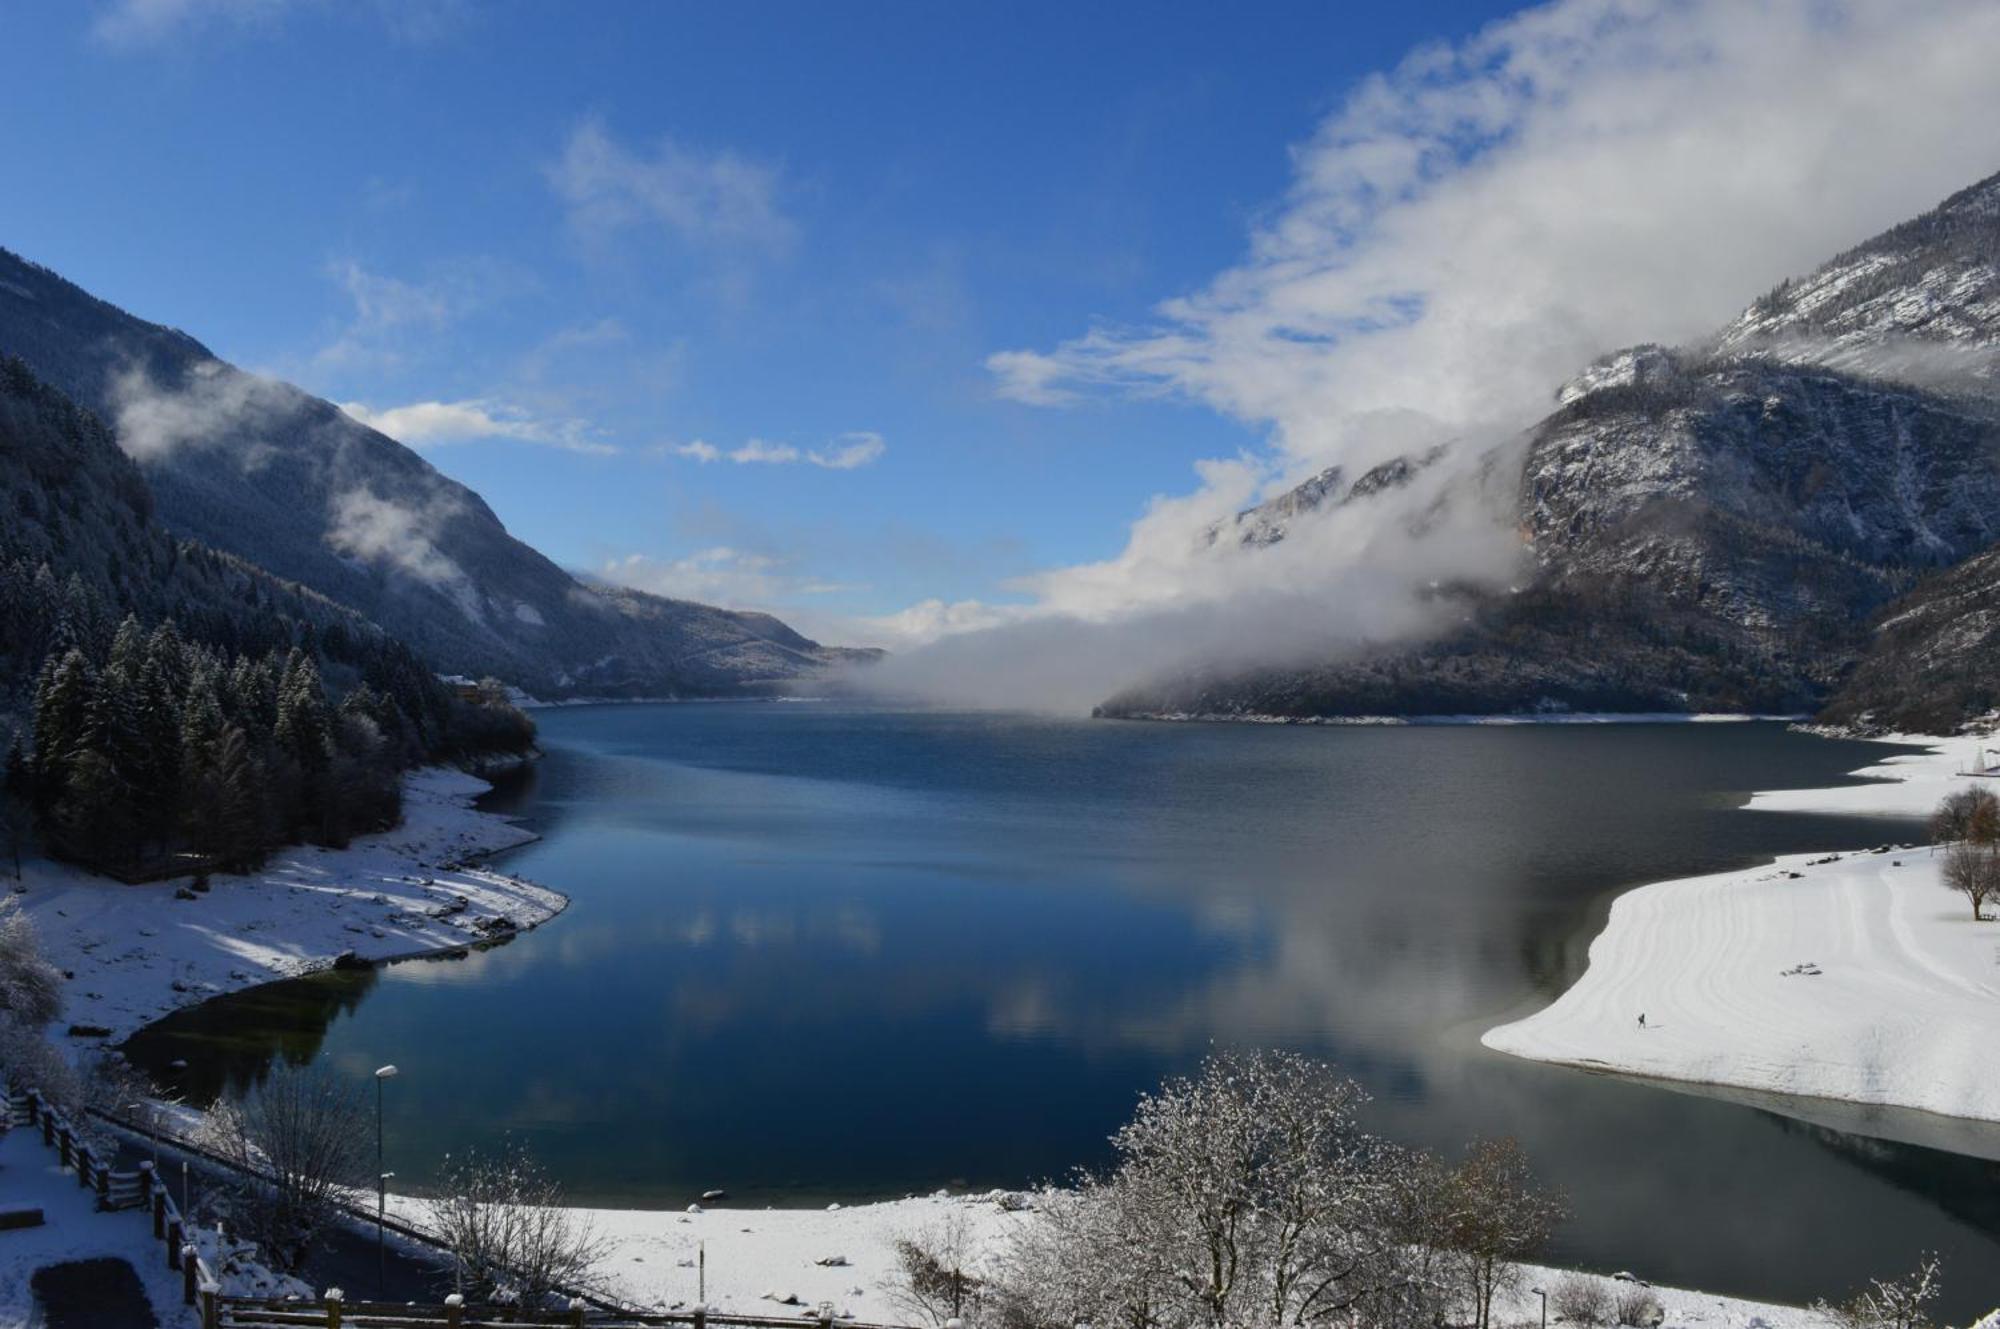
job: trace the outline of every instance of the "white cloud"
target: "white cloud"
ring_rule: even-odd
[[[370,563],[391,567],[449,593],[469,619],[480,620],[483,616],[480,594],[460,565],[438,546],[443,527],[463,510],[457,497],[445,491],[420,500],[407,501],[382,496],[373,487],[361,486],[336,495],[330,502],[327,542],[335,550]]]
[[[778,256],[788,253],[796,239],[796,226],[779,205],[782,177],[778,167],[749,159],[731,151],[703,152],[663,136],[651,152],[634,151],[617,142],[598,119],[589,119],[572,131],[559,160],[548,168],[547,177],[579,231],[599,239],[636,227],[655,226],[684,244],[711,251]]]
[[[194,365],[178,387],[160,384],[142,367],[133,364],[113,374],[110,386],[118,441],[125,453],[141,461],[156,460],[187,446],[232,449],[246,466],[254,465],[267,447],[256,431],[272,414],[294,408],[301,399],[298,391],[280,382],[237,370],[211,359]]]
[[[1106,390],[1176,393],[1252,423],[1271,425],[1284,462],[1319,464],[1381,453],[1349,426],[1367,411],[1419,409],[1458,429],[1519,425],[1546,409],[1552,388],[1598,352],[1641,340],[1679,340],[1712,328],[1769,285],[2000,167],[1992,141],[1956,129],[2000,113],[2000,90],[1983,55],[2000,44],[2000,9],[1966,0],[1918,0],[1894,6],[1821,0],[1565,0],[1500,21],[1458,47],[1422,47],[1393,72],[1365,80],[1294,154],[1295,180],[1281,207],[1252,235],[1248,258],[1195,293],[1163,302],[1151,328],[1094,330],[1049,351],[1004,350],[988,360],[1001,393],[1046,404]]]
[[[802,453],[794,446],[782,443],[772,443],[753,438],[727,454],[729,460],[738,464],[759,464],[782,465],[795,463],[802,460]]]
[[[460,303],[440,285],[414,283],[392,276],[371,272],[351,259],[334,263],[329,270],[354,303],[357,321],[367,327],[380,330],[409,326],[440,328],[454,317]]]
[[[975,600],[946,601],[933,597],[891,614],[852,619],[847,639],[859,644],[876,645],[894,652],[929,645],[946,637],[1016,624],[1047,616],[1048,611],[1032,604],[996,604]]]
[[[318,375],[399,367],[411,346],[436,344],[439,334],[488,302],[517,288],[522,279],[489,262],[475,260],[457,264],[426,280],[416,281],[373,271],[352,259],[337,259],[326,264],[327,277],[338,285],[353,309],[329,341],[313,354],[306,368]]]
[[[465,10],[463,0],[378,0],[366,5],[347,0],[337,5],[324,0],[110,0],[100,5],[91,25],[92,37],[109,46],[130,49],[157,45],[174,38],[215,28],[236,29],[271,28],[292,12],[313,8],[344,15],[364,13],[377,20],[392,37],[409,42],[429,42],[457,28]]]
[[[700,439],[677,445],[663,445],[660,451],[706,464],[725,461],[740,465],[786,465],[803,463],[824,469],[853,470],[872,464],[887,452],[887,444],[879,434],[869,431],[852,431],[840,435],[823,449],[802,449],[790,444],[753,438],[735,448],[726,450]]]
[[[1092,327],[1051,348],[1006,348],[986,361],[1000,395],[1048,407],[1101,396],[1176,396],[1266,431],[1266,448],[1203,468],[1194,494],[1156,501],[1113,560],[1045,572],[1023,585],[1040,612],[1074,626],[1147,623],[1124,653],[1105,651],[1105,690],[1213,640],[1213,624],[1235,620],[1232,652],[1266,639],[1271,656],[1410,627],[1409,590],[1429,577],[1507,569],[1505,531],[1455,527],[1428,549],[1396,537],[1406,506],[1391,503],[1373,525],[1351,515],[1264,552],[1217,557],[1196,538],[1205,523],[1330,463],[1357,469],[1441,436],[1461,439],[1459,465],[1546,413],[1555,387],[1600,352],[1644,340],[1685,341],[1723,323],[1762,290],[2000,168],[1993,138],[1964,128],[2000,121],[2000,87],[1989,58],[2000,45],[2000,8],[1977,0],[1914,0],[1896,5],[1816,0],[1561,0],[1496,22],[1463,44],[1418,48],[1395,70],[1363,81],[1295,152],[1292,188],[1251,234],[1245,258],[1195,291],[1162,301],[1146,327]],[[1289,612],[1270,622],[1244,620],[1242,607],[1282,591],[1317,621],[1302,639]]]
[[[535,418],[519,407],[488,399],[468,399],[457,401],[421,401],[378,410],[357,402],[340,403],[343,411],[357,421],[415,448],[480,439],[511,439],[591,455],[614,455],[618,448],[593,436],[585,422],[574,420],[550,421]]]
[[[870,464],[879,459],[887,450],[886,443],[879,434],[863,431],[856,431],[841,435],[835,444],[825,449],[808,452],[807,458],[812,464],[829,469],[844,470],[856,469]]]
[[[290,7],[290,0],[114,0],[100,8],[92,23],[92,34],[108,45],[132,47],[154,43],[177,32],[214,23],[241,25],[272,20]]]
[[[797,573],[786,560],[727,546],[713,546],[676,559],[659,559],[637,553],[606,561],[599,570],[604,580],[661,596],[698,601],[734,609],[772,610],[798,598],[850,592],[861,588]]]

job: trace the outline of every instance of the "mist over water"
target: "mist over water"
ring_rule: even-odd
[[[1556,994],[1578,970],[1609,890],[1640,881],[1749,864],[1775,852],[1866,846],[1915,835],[1904,823],[1740,812],[1750,789],[1831,784],[1881,750],[1792,734],[1775,725],[1346,729],[1136,724],[788,704],[583,708],[543,713],[546,762],[498,800],[546,834],[501,865],[571,893],[573,908],[549,927],[471,959],[322,977],[209,1004],[137,1039],[135,1052],[155,1068],[187,1056],[194,1096],[248,1082],[273,1055],[322,1059],[357,1076],[393,1060],[389,1166],[420,1181],[447,1149],[513,1134],[542,1156],[583,1201],[678,1208],[712,1186],[745,1205],[847,1202],[953,1186],[1020,1186],[1107,1161],[1106,1137],[1160,1076],[1191,1068],[1212,1044],[1289,1046],[1337,1060],[1374,1094],[1369,1123],[1396,1139],[1452,1151],[1474,1136],[1516,1135],[1576,1208],[1556,1253],[1564,1259],[1683,1285],[1797,1300],[1835,1291],[1939,1248],[1970,1311],[2000,1250],[2000,1130],[1957,1140],[1985,1158],[1867,1138],[1911,1123],[1815,1118],[1511,1060],[1477,1046],[1486,1026]]]

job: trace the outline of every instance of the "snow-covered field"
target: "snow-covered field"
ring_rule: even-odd
[[[470,801],[490,786],[457,770],[432,767],[406,778],[404,824],[391,831],[358,839],[344,851],[297,846],[280,851],[263,870],[250,876],[214,875],[210,891],[185,900],[175,895],[187,879],[131,886],[43,860],[27,864],[19,898],[50,961],[68,974],[61,1020],[52,1031],[63,1044],[63,1029],[77,1025],[105,1030],[114,1041],[166,1013],[222,993],[326,968],[345,951],[372,961],[454,949],[489,938],[506,920],[523,929],[545,922],[568,904],[561,893],[466,863],[469,858],[529,841],[535,836],[499,816],[474,810]]]
[[[1838,855],[1798,854],[1752,870],[1651,884],[1620,896],[1590,951],[1587,973],[1544,1011],[1485,1033],[1485,1045],[1521,1057],[1671,1080],[1918,1110],[2000,1122],[2000,921],[1973,922],[1968,901],[1940,883],[1940,859],[1925,847]],[[1859,773],[1885,782],[1837,789],[1759,793],[1750,809],[1911,816],[1925,815],[1948,793],[1977,779],[1957,774],[1976,760],[1971,740],[1903,740],[1924,745]]]
[[[897,1239],[939,1232],[956,1219],[983,1267],[1020,1225],[1035,1222],[1034,1209],[1003,1207],[996,1193],[968,1196],[939,1195],[824,1209],[709,1208],[687,1212],[598,1209],[576,1210],[608,1244],[598,1271],[616,1300],[638,1309],[667,1310],[701,1303],[704,1254],[706,1303],[712,1311],[767,1316],[810,1315],[821,1302],[830,1303],[838,1316],[868,1323],[915,1324],[923,1319],[898,1303]],[[1665,1325],[1739,1329],[1827,1329],[1827,1320],[1807,1310],[1669,1288],[1653,1288],[1667,1313]],[[1521,1291],[1496,1303],[1496,1325],[1538,1323],[1540,1303],[1531,1288],[1552,1289],[1567,1271],[1525,1266]],[[419,1202],[391,1199],[400,1214],[420,1225],[423,1219]],[[1589,1274],[1615,1292],[1629,1287],[1607,1276]],[[1018,1195],[1009,1204],[1032,1203],[1032,1195]]]
[[[0,1135],[0,1190],[6,1204],[41,1208],[45,1221],[44,1226],[0,1232],[0,1329],[22,1329],[33,1322],[34,1313],[30,1282],[36,1269],[63,1262],[104,1258],[123,1258],[135,1269],[156,1317],[164,1329],[192,1328],[199,1318],[182,1304],[181,1274],[166,1269],[161,1244],[153,1239],[149,1215],[139,1211],[100,1213],[95,1210],[95,1193],[78,1187],[73,1173],[63,1171],[54,1152],[31,1129],[15,1128]]]

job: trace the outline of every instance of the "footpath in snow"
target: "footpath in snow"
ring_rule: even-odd
[[[1940,881],[1941,855],[1919,849],[1789,856],[1757,869],[1650,884],[1617,898],[1580,981],[1544,1011],[1485,1033],[1486,1046],[1524,1058],[1683,1082],[2000,1121],[2000,921],[1973,922],[1969,902]],[[1957,773],[1972,764],[1972,740],[1925,739],[1922,747],[1856,773],[1879,782],[1851,787],[1756,794],[1747,807],[1755,810],[1922,817],[1947,794],[1978,779]]]
[[[95,1192],[78,1187],[74,1174],[61,1168],[57,1157],[31,1128],[0,1129],[0,1185],[6,1205],[40,1209],[44,1220],[41,1225],[0,1232],[0,1329],[27,1329],[38,1322],[30,1283],[38,1269],[76,1261],[119,1260],[129,1265],[156,1321],[165,1329],[193,1329],[197,1317],[182,1305],[181,1275],[167,1270],[147,1214],[137,1211],[97,1212]]]
[[[403,825],[355,840],[346,850],[286,847],[256,874],[212,876],[211,889],[190,899],[176,897],[189,879],[130,886],[46,860],[27,863],[19,897],[48,959],[67,974],[58,1042],[65,1027],[82,1026],[114,1042],[173,1010],[225,993],[326,968],[345,952],[369,962],[453,950],[545,922],[568,904],[562,893],[470,864],[469,859],[536,838],[505,818],[473,809],[472,800],[491,786],[457,770],[431,767],[406,777]]]

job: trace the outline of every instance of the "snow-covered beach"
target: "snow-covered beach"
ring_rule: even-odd
[[[1618,897],[1580,980],[1545,1010],[1485,1033],[1486,1046],[1524,1058],[1687,1083],[2000,1121],[2000,1054],[1992,1038],[2000,1017],[2000,921],[1974,922],[1967,900],[1942,885],[1939,857],[1926,847],[1856,853],[1794,855],[1754,869],[1650,884]],[[1927,815],[1946,794],[1974,779],[1958,773],[1973,764],[1972,740],[1901,739],[1918,747],[1855,773],[1875,782],[1847,787],[1758,793],[1747,809],[1909,817]]]
[[[838,1318],[878,1324],[918,1323],[922,1318],[899,1300],[898,1240],[928,1238],[957,1227],[975,1269],[987,1268],[1019,1226],[1036,1221],[1033,1193],[995,1193],[972,1195],[930,1195],[851,1206],[799,1209],[697,1207],[686,1212],[618,1209],[576,1209],[606,1245],[597,1273],[611,1297],[634,1308],[660,1311],[706,1304],[712,1311],[744,1315],[809,1318],[822,1303],[832,1305]],[[1830,1322],[1812,1310],[1667,1287],[1653,1287],[1671,1325],[1739,1329],[1823,1329]],[[1524,1265],[1521,1287],[1496,1302],[1496,1323],[1527,1323],[1538,1317],[1537,1287],[1550,1290],[1571,1271]],[[422,1202],[392,1196],[392,1207],[408,1220],[423,1223]],[[1587,1275],[1614,1293],[1631,1285],[1608,1274]]]
[[[26,863],[18,900],[34,924],[44,953],[65,975],[62,1026],[89,1030],[88,1038],[118,1041],[160,1016],[218,995],[327,968],[345,953],[370,962],[452,951],[545,923],[567,905],[566,895],[480,866],[473,859],[536,838],[506,818],[471,807],[489,784],[459,771],[430,767],[406,777],[403,824],[337,851],[298,845],[281,850],[261,871],[245,876],[215,874],[208,891],[183,897],[187,878],[133,886],[43,859]]]

